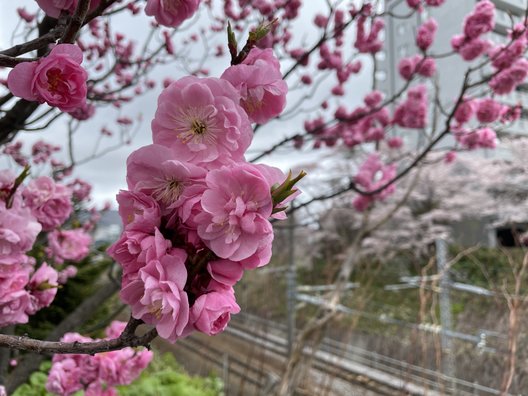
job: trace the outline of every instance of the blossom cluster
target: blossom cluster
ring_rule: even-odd
[[[92,240],[88,233],[92,219],[85,223],[82,228],[66,229],[71,227],[68,221],[74,209],[74,203],[89,198],[89,185],[79,180],[65,185],[46,176],[40,176],[26,184],[22,183],[29,173],[27,165],[31,161],[35,164],[51,161],[51,155],[57,148],[42,141],[37,141],[33,146],[30,159],[21,152],[22,145],[17,143],[7,146],[5,151],[14,159],[26,167],[18,177],[12,170],[0,170],[0,309],[2,313],[0,320],[0,327],[18,323],[27,323],[29,316],[50,305],[54,299],[59,286],[77,273],[76,267],[69,265],[84,259],[88,254]],[[33,257],[37,245],[42,248],[45,261],[38,261]]]
[[[263,165],[254,165],[245,161],[244,154],[252,140],[251,122],[265,123],[284,109],[287,87],[282,78],[277,60],[270,49],[253,48],[242,63],[228,68],[220,79],[212,78],[185,77],[169,85],[159,96],[157,110],[152,123],[153,144],[141,148],[130,155],[127,161],[127,190],[118,193],[119,212],[125,227],[120,239],[107,250],[123,269],[121,294],[123,301],[131,306],[132,316],[156,327],[160,336],[173,342],[195,330],[211,335],[221,332],[226,326],[231,315],[239,312],[233,288],[245,270],[263,266],[270,261],[273,233],[270,217],[284,218],[284,204],[296,191],[291,189],[296,179],[287,178],[280,170]]]
[[[148,365],[152,359],[153,353],[146,348],[136,349],[128,347],[118,350],[91,355],[79,354],[58,354],[54,355],[51,368],[46,385],[46,390],[54,394],[62,396],[69,396],[82,389],[85,396],[114,396],[118,395],[115,387],[121,385],[127,385],[134,381]],[[120,336],[126,325],[124,322],[113,321],[106,331],[106,339],[114,339]],[[82,336],[77,333],[67,333],[61,338],[61,342],[77,342],[81,343],[97,341],[91,338]]]
[[[383,200],[395,192],[395,185],[391,184],[386,188],[384,188],[385,184],[390,182],[396,175],[396,168],[395,164],[385,165],[380,159],[379,155],[371,153],[360,167],[358,172],[354,179],[355,183],[367,192],[373,192],[383,187],[382,191],[368,195],[360,195],[355,198],[353,202],[354,208],[360,212],[366,210],[371,204],[377,200]]]
[[[452,46],[467,62],[484,55],[488,56],[491,65],[489,86],[494,94],[499,95],[509,94],[528,77],[528,61],[523,57],[528,46],[528,30],[525,24],[516,24],[509,34],[509,43],[496,45],[481,37],[494,29],[495,25],[495,5],[488,0],[484,0],[477,3],[473,11],[465,19],[463,25],[463,34],[454,36],[451,41]],[[510,123],[518,119],[521,114],[520,106],[511,106],[504,105],[490,97],[478,98],[464,97],[457,106],[454,113],[455,122],[452,126],[452,132],[456,140],[463,149],[495,148],[497,144],[496,131],[489,125],[495,123]],[[469,126],[472,119],[478,123],[477,127]]]

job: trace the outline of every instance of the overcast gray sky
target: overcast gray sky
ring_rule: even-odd
[[[150,122],[156,110],[156,100],[161,90],[160,85],[144,96],[138,97],[134,102],[124,107],[118,113],[114,108],[99,109],[94,118],[84,123],[75,137],[75,158],[83,158],[92,151],[94,141],[99,137],[101,126],[110,125],[120,114],[136,118],[140,113],[143,119],[139,132],[130,145],[110,153],[101,158],[76,167],[75,175],[88,181],[94,185],[93,195],[96,202],[114,201],[115,195],[120,188],[125,188],[126,158],[134,150],[151,142]],[[260,151],[294,132],[302,132],[303,117],[297,117],[288,121],[272,122],[257,133],[247,156],[251,158]],[[301,153],[294,154],[290,151],[283,150],[274,155],[266,158],[262,161],[279,167],[286,171],[303,163],[324,162],[331,161],[328,150],[314,152],[305,150]],[[4,48],[11,45],[11,36],[17,20],[16,7],[23,7],[32,12],[38,8],[34,0],[18,0],[14,2],[4,2],[0,16],[0,47]],[[318,33],[310,26],[318,7],[324,6],[324,0],[311,0],[304,2],[299,21],[295,30],[296,35],[310,44]],[[114,30],[127,32],[140,42],[147,34],[150,20],[147,16],[131,17],[128,13],[115,21]],[[40,132],[27,132],[19,134],[20,138],[29,145],[40,138],[62,145],[66,140],[65,121],[58,121],[49,128]],[[360,102],[362,97],[368,90],[369,78],[355,78],[352,91],[347,99],[347,107],[351,108]],[[160,80],[169,74],[176,79],[184,75],[176,69],[172,70],[165,67],[152,77]],[[217,77],[226,66],[216,60],[204,66],[212,70],[211,76]],[[335,83],[333,76],[322,84],[323,89],[330,90]],[[290,105],[300,93],[295,92],[287,99]],[[175,40],[176,50],[178,49],[178,40]],[[20,42],[20,38],[14,42]],[[107,144],[112,142],[108,139]]]

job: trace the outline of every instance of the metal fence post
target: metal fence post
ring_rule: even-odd
[[[228,352],[223,354],[222,365],[222,377],[224,384],[224,394],[227,395],[230,393],[228,392],[229,386],[229,356]]]
[[[453,347],[453,343],[450,334],[452,330],[452,315],[450,297],[450,290],[451,282],[449,272],[447,265],[447,244],[445,240],[441,239],[437,239],[435,244],[436,246],[436,252],[437,268],[440,275],[440,279],[439,283],[440,289],[439,303],[441,326],[441,343],[443,355],[442,366],[443,373],[449,377],[454,378],[456,374],[456,368]]]
[[[295,318],[296,296],[296,278],[295,255],[295,212],[292,210],[289,215],[289,251],[288,270],[286,275],[287,279],[287,289],[286,293],[287,301],[287,343],[288,355],[292,354],[291,353],[295,335]],[[293,203],[290,208],[294,209]]]

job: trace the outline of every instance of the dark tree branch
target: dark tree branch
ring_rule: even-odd
[[[141,322],[133,318],[128,322],[127,327],[120,337],[113,339],[82,343],[76,342],[44,341],[25,337],[0,334],[0,345],[12,349],[35,352],[40,354],[44,353],[49,354],[92,354],[111,351],[121,349],[127,347],[148,346],[153,339],[157,336],[157,330],[153,329],[141,336],[136,336],[135,331]]]
[[[3,55],[11,57],[16,57],[35,50],[47,49],[49,45],[56,42],[64,33],[66,18],[61,18],[58,20],[45,16],[39,25],[39,37],[22,44],[18,44],[6,50],[0,51],[0,55]]]
[[[77,5],[76,9],[70,20],[65,32],[61,39],[61,43],[72,43],[76,40],[77,35],[84,24],[87,15],[89,10],[91,0],[80,0]]]
[[[24,62],[31,62],[37,60],[36,58],[17,58],[0,54],[0,67],[10,67],[10,68],[14,67],[18,64]]]

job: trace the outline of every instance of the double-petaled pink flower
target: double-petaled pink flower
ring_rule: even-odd
[[[190,186],[204,179],[206,173],[205,169],[188,162],[177,160],[178,156],[175,152],[168,148],[157,144],[153,144],[141,148],[131,154],[127,161],[127,181],[129,189],[143,193],[151,197],[160,205],[162,209],[173,208],[181,205],[185,198],[185,190]]]
[[[204,242],[218,257],[235,261],[248,260],[272,243],[273,233],[271,225],[268,220],[272,213],[273,207],[269,184],[256,167],[249,164],[237,164],[230,167],[224,167],[211,171],[206,178],[207,187],[201,199],[202,212],[195,217],[198,224],[198,234]]]
[[[54,18],[58,18],[61,12],[65,11],[71,14],[75,11],[79,0],[36,0],[41,9],[49,16]],[[101,0],[91,0],[90,5],[90,10],[94,10],[99,4]]]
[[[155,325],[160,336],[172,342],[181,336],[189,320],[189,303],[187,295],[184,289],[187,279],[187,271],[185,266],[186,252],[180,249],[173,249],[170,254],[165,255],[158,260],[152,260],[144,267],[140,269],[138,278],[127,285],[121,291],[121,298],[131,306],[133,316],[138,319],[142,319],[145,323]]]
[[[170,27],[177,27],[187,19],[193,16],[197,10],[201,0],[148,0],[145,9],[145,13],[150,16],[153,16],[159,24]]]
[[[200,163],[209,166],[216,161],[222,163],[243,160],[244,153],[249,146],[252,138],[252,130],[246,113],[240,105],[240,95],[230,83],[222,79],[210,78],[185,77],[171,84],[163,91],[158,99],[158,107],[152,125],[154,143],[172,148],[174,152],[174,157],[181,161],[188,161],[196,164]]]
[[[43,231],[49,231],[64,223],[72,212],[71,191],[66,187],[53,181],[50,177],[45,176],[41,176],[29,183],[23,192],[25,204],[30,208],[32,213],[42,225]]]
[[[245,59],[242,64],[231,66],[220,77],[230,82],[240,93],[241,97],[241,105],[246,111],[251,121],[262,124],[279,115],[283,110],[286,104],[286,96],[288,89],[286,82],[282,79],[282,75],[280,71],[280,64],[273,54],[272,49],[265,49],[253,48]]]
[[[87,85],[87,73],[81,65],[83,58],[82,52],[76,45],[68,44],[59,44],[52,49],[49,55],[35,62],[24,62],[17,65],[8,75],[8,87],[14,95],[30,101],[45,102],[51,106],[58,107],[61,111],[70,112],[86,105]]]
[[[217,288],[217,290],[204,294],[198,297],[191,308],[190,317],[190,323],[199,331],[209,335],[214,335],[223,331],[229,322],[231,314],[236,314],[240,312],[240,308],[236,302],[233,288],[229,287],[227,288]]]
[[[48,233],[48,241],[50,253],[57,263],[62,263],[66,260],[69,261],[78,262],[84,259],[89,254],[89,250],[92,240],[92,238],[83,229],[79,228],[78,229],[68,230],[54,230]]]

